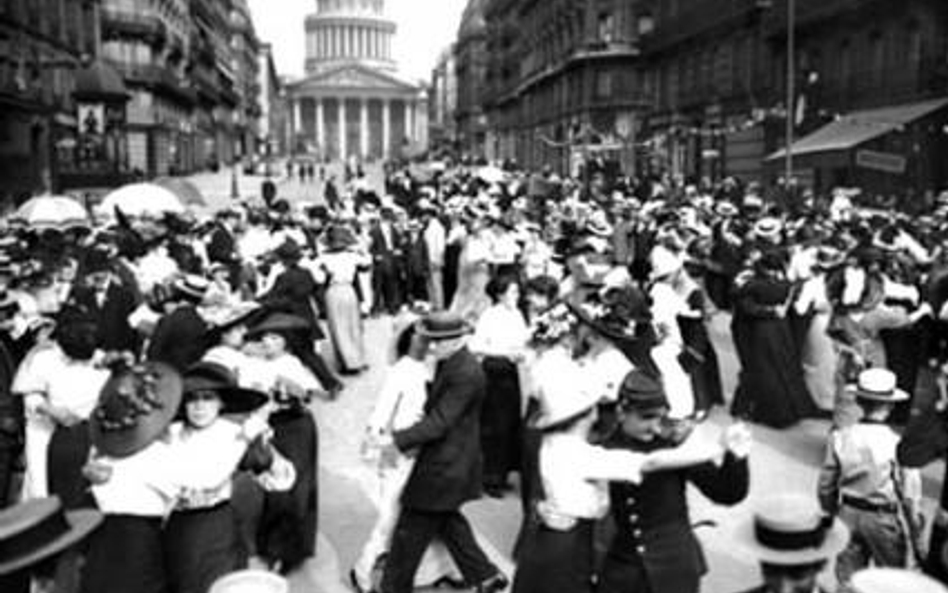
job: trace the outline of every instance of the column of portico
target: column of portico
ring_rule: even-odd
[[[370,132],[369,123],[369,115],[368,100],[365,96],[361,98],[360,113],[360,154],[363,159],[366,159],[369,155]]]
[[[347,148],[347,137],[346,122],[347,118],[346,113],[346,97],[339,97],[338,121],[339,129],[339,150],[341,159],[346,159],[348,155]]]
[[[302,131],[302,98],[293,98],[293,127],[294,135],[299,135]]]
[[[324,113],[324,101],[322,97],[315,98],[316,108],[316,132],[318,149],[323,156],[326,152]]]
[[[391,135],[391,107],[389,98],[383,98],[382,103],[383,104],[382,113],[383,141],[383,158],[387,159],[390,157]]]
[[[413,140],[411,117],[412,113],[411,104],[407,98],[404,103],[404,135],[409,141]]]

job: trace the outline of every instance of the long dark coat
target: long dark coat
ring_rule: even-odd
[[[425,417],[409,428],[393,433],[395,444],[403,452],[420,446],[416,463],[402,494],[402,504],[408,508],[426,511],[456,511],[463,503],[480,497],[482,484],[482,465],[480,439],[480,424],[481,408],[485,393],[485,379],[480,364],[466,347],[439,363],[425,408]]]

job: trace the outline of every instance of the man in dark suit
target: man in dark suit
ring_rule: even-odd
[[[370,244],[369,249],[373,259],[372,277],[375,302],[373,306],[373,313],[380,313],[384,311],[395,315],[403,301],[401,286],[401,268],[400,264],[404,242],[402,234],[394,226],[394,213],[390,207],[383,207],[379,218],[374,220],[370,229]]]
[[[691,526],[686,495],[686,484],[692,483],[709,499],[719,504],[734,505],[745,498],[749,489],[749,465],[750,434],[746,427],[737,423],[725,431],[723,443],[727,452],[720,466],[710,463],[687,468],[646,474],[640,484],[614,482],[610,484],[610,503],[616,531],[601,572],[598,591],[602,593],[698,593],[701,577],[707,570],[704,555]],[[627,374],[619,390],[619,428],[605,446],[647,453],[674,445],[677,439],[665,431],[668,400],[660,383],[639,369]]]
[[[421,322],[418,332],[431,340],[432,353],[438,362],[424,416],[418,423],[393,434],[393,443],[383,450],[383,459],[391,459],[395,448],[402,452],[417,451],[417,460],[402,493],[402,510],[395,528],[381,584],[381,593],[412,593],[417,568],[427,547],[438,536],[447,547],[465,579],[477,593],[494,593],[507,588],[508,580],[488,559],[475,540],[471,527],[460,511],[462,504],[480,497],[482,466],[480,444],[480,414],[485,391],[485,379],[479,363],[467,348],[466,337],[471,328],[458,316],[450,313],[434,313]]]
[[[115,263],[107,251],[95,247],[87,254],[83,263],[84,281],[73,290],[70,299],[77,305],[89,311],[96,321],[96,348],[108,352],[119,352],[126,351],[137,355],[141,344],[140,336],[130,325],[128,318],[140,304],[137,288],[130,287],[120,280],[114,269]]]
[[[147,352],[148,360],[169,364],[181,373],[200,360],[207,348],[208,325],[197,311],[197,305],[201,303],[208,287],[208,281],[202,277],[194,276],[186,276],[172,283],[172,294],[166,306],[172,309],[160,318],[151,337]]]
[[[218,213],[218,219],[213,230],[210,235],[206,250],[207,256],[210,263],[221,263],[227,266],[230,273],[231,285],[236,288],[239,282],[241,271],[241,258],[238,247],[236,234],[240,219],[240,214],[236,210],[226,209]]]

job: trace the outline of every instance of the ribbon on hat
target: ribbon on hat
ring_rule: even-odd
[[[762,524],[759,520],[755,521],[755,536],[760,543],[769,548],[781,551],[794,551],[812,548],[818,548],[823,545],[828,532],[833,524],[835,518],[831,515],[823,515],[817,526],[810,530],[789,532],[777,530]]]

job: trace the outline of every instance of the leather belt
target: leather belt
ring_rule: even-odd
[[[894,502],[875,502],[860,498],[844,495],[841,502],[845,505],[855,509],[870,512],[875,512],[891,514],[896,514],[899,510],[898,504]]]

